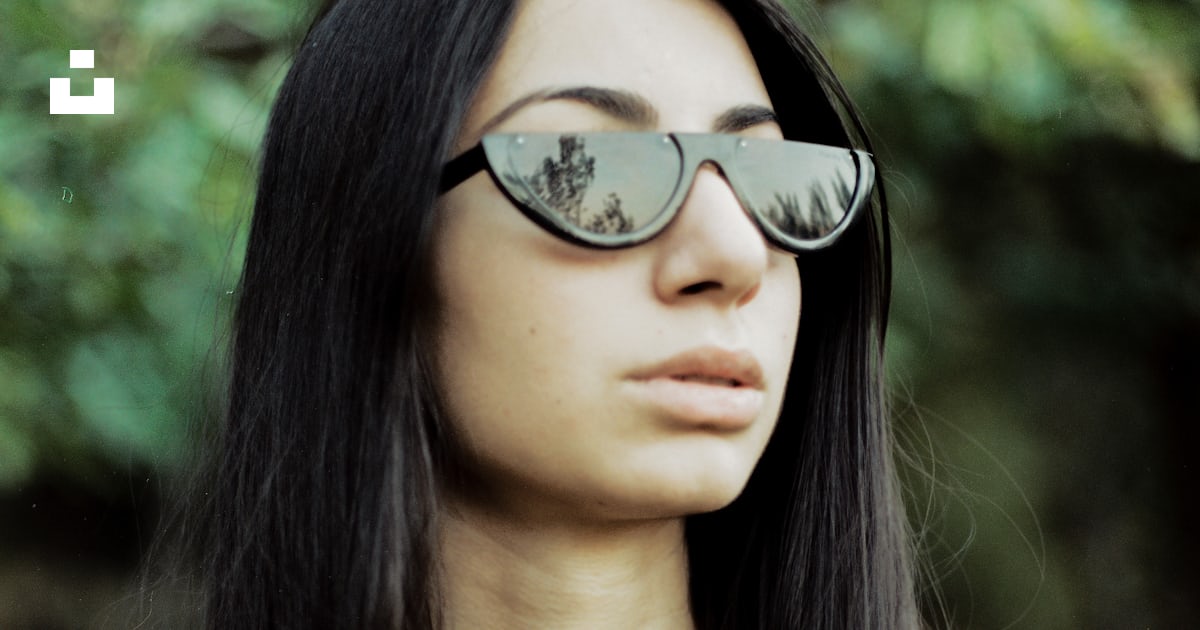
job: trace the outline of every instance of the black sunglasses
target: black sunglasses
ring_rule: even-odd
[[[768,239],[778,247],[794,253],[817,250],[833,243],[862,211],[874,186],[875,168],[869,152],[794,141],[757,139],[727,134],[620,132],[488,134],[479,144],[445,164],[439,189],[444,194],[484,168],[523,214],[553,234],[580,245],[601,248],[629,247],[646,241],[660,233],[678,213],[700,166],[709,161],[717,165],[740,202]]]

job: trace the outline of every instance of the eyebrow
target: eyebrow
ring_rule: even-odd
[[[764,106],[747,104],[733,107],[727,110],[716,119],[713,125],[713,131],[720,133],[730,133],[744,130],[763,123],[772,122],[778,122],[777,116],[772,110]]]
[[[556,100],[576,101],[590,106],[615,119],[638,127],[647,128],[655,127],[658,122],[658,111],[649,100],[635,93],[623,90],[587,86],[539,90],[517,99],[487,121],[478,133],[483,136],[520,110],[532,104]],[[718,133],[729,133],[741,131],[765,122],[778,122],[777,116],[770,108],[756,104],[741,104],[728,109],[714,119],[712,131]]]

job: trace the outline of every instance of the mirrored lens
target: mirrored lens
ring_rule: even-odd
[[[767,223],[786,237],[803,241],[815,240],[829,235],[846,219],[853,199],[858,178],[858,167],[849,150],[801,143],[748,139],[739,143],[736,155],[736,171],[743,200]]]
[[[634,233],[652,224],[663,212],[679,180],[681,161],[677,147],[666,135],[637,133],[569,134],[532,134],[509,135],[505,151],[507,160],[499,176],[511,194],[564,228],[581,235],[622,235]]]

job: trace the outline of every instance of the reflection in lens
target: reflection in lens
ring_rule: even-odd
[[[811,240],[823,237],[833,231],[844,216],[850,200],[850,191],[843,186],[827,186],[812,185],[807,206],[801,203],[798,195],[775,192],[773,196],[774,202],[767,204],[764,213],[768,220],[786,234],[801,239]],[[836,197],[832,202],[829,197]]]
[[[800,240],[815,240],[832,233],[847,215],[857,181],[857,167],[848,151],[835,148],[793,143],[749,140],[744,142],[737,155],[737,167],[744,194],[760,216],[785,235]]]
[[[599,235],[625,234],[647,224],[661,211],[677,180],[679,165],[678,152],[665,136],[631,133],[606,133],[602,134],[524,134],[509,145],[509,163],[516,173],[508,172],[501,175],[510,191],[523,191],[517,197],[530,208],[544,207],[583,232]]]
[[[591,232],[603,234],[608,233],[626,233],[632,231],[634,227],[633,219],[621,210],[621,199],[613,192],[604,198],[604,208],[602,212],[594,214],[584,228]]]

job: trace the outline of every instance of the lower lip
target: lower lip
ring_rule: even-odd
[[[734,387],[695,381],[687,381],[666,377],[660,377],[647,380],[634,381],[636,395],[671,418],[690,427],[727,431],[744,429],[753,423],[760,413],[763,403],[763,391],[749,387]]]

